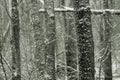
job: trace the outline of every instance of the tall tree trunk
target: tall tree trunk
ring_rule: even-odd
[[[12,67],[13,73],[12,80],[21,80],[21,70],[20,66],[21,66],[20,51],[20,46],[19,41],[20,37],[19,32],[20,32],[19,21],[19,16],[18,5],[17,0],[12,0],[11,5],[12,3],[12,13],[11,11],[12,17],[11,21],[12,27],[12,42],[11,40],[12,48]]]
[[[66,57],[65,42],[65,25],[64,16],[64,12],[56,12],[55,14],[56,28],[56,33],[57,45],[57,49],[56,47],[57,51],[56,53],[57,57],[56,55],[57,61],[57,77],[62,80],[67,80],[67,71],[66,67],[67,69],[66,64]],[[64,5],[64,0],[57,0],[56,4],[57,3],[60,3],[56,6],[60,8]]]
[[[76,23],[77,37],[78,47],[79,55],[78,53],[79,63],[79,80],[94,80],[94,70],[95,72],[94,67],[94,45],[92,32],[91,19],[91,12],[89,6],[89,0],[75,0],[74,4],[75,8],[75,15]]]
[[[32,22],[32,24],[34,33],[35,45],[35,51],[34,58],[35,56],[35,61],[36,71],[37,69],[36,74],[37,74],[36,78],[41,79],[45,78],[44,77],[44,74],[45,60],[44,54],[45,50],[44,37],[45,37],[44,34],[45,36],[44,32],[44,28],[43,24],[44,18],[43,13],[39,13],[38,14],[39,8],[38,0],[31,0],[32,6],[32,11],[31,16],[33,24]]]
[[[45,16],[46,20],[45,18],[46,26],[46,40],[45,38],[46,46],[45,48],[46,52],[45,57],[45,61],[46,65],[45,63],[46,67],[45,66],[46,70],[45,76],[46,80],[55,80],[56,79],[55,76],[55,51],[56,41],[56,37],[55,33],[56,35],[55,26],[55,21],[54,6],[54,0],[45,0],[45,13],[46,11]]]
[[[112,80],[112,61],[111,57],[112,59],[111,54],[111,20],[110,22],[111,18],[110,17],[111,13],[107,12],[106,13],[104,19],[105,31],[105,35],[104,48],[106,48],[105,55],[106,53],[106,56],[104,60],[104,68],[103,66],[105,80]],[[110,6],[113,4],[109,4],[109,0],[105,0],[102,2],[104,2],[103,6],[104,4],[104,9],[108,9],[112,7]]]

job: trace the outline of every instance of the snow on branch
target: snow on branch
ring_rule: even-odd
[[[100,10],[95,9],[91,9],[91,13],[96,15],[103,14],[106,12],[110,12],[111,14],[120,15],[120,10],[112,9],[98,9]],[[54,8],[54,11],[57,12],[74,12],[75,11],[74,8],[69,8],[71,7],[67,8],[69,7],[65,7],[63,8]],[[40,9],[39,12],[45,12],[45,10],[44,9]]]

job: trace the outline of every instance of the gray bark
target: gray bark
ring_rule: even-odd
[[[56,61],[57,60],[56,66],[57,64],[57,76],[58,78],[63,80],[67,80],[67,74],[66,70],[67,72],[66,65],[66,58],[65,43],[65,26],[64,15],[63,14],[65,13],[61,12],[57,12],[55,13],[56,27],[56,32],[57,46],[56,51],[57,49],[56,54],[56,59],[57,57]],[[60,8],[62,8],[60,7],[64,5],[64,0],[60,0],[55,3],[60,3],[56,6]]]
[[[46,11],[45,15],[46,29],[46,40],[45,38],[46,43],[45,50],[46,50],[45,57],[45,66],[46,70],[45,75],[46,80],[56,80],[55,75],[55,51],[56,41],[56,37],[55,33],[56,35],[55,26],[55,21],[54,6],[54,1],[52,0],[45,0],[45,11]]]
[[[31,11],[32,24],[34,33],[35,47],[35,51],[34,58],[35,56],[35,61],[36,71],[37,69],[36,74],[37,74],[36,78],[38,78],[42,80],[44,79],[44,72],[45,68],[44,70],[45,64],[45,56],[44,58],[45,54],[44,56],[45,49],[45,45],[44,40],[45,42],[44,36],[45,38],[44,34],[45,36],[44,31],[44,23],[43,25],[44,21],[44,18],[43,13],[37,13],[35,12],[39,10],[39,7],[38,0],[33,0],[31,1],[32,3],[32,13]]]

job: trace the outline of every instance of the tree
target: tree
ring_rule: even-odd
[[[11,20],[12,28],[12,39],[11,43],[12,47],[11,50],[12,48],[12,67],[13,73],[12,80],[21,80],[21,67],[20,69],[21,64],[20,61],[21,63],[20,54],[20,45],[19,41],[20,37],[19,32],[20,32],[19,21],[19,16],[18,5],[17,0],[12,0],[11,5],[12,3],[12,10],[11,14],[12,14]]]
[[[55,51],[56,41],[56,37],[55,33],[56,35],[55,26],[55,21],[54,6],[54,1],[52,0],[45,0],[45,13],[46,11],[45,16],[46,28],[46,32],[45,36],[46,34],[45,41],[46,42],[45,45],[46,43],[45,50],[46,50],[45,55],[45,70],[46,68],[45,72],[45,76],[46,80],[55,80],[56,79],[55,76]]]
[[[74,18],[73,13],[69,12],[62,12],[63,19],[64,25],[63,27],[66,28],[63,30],[65,30],[64,34],[65,32],[65,42],[64,40],[65,46],[66,60],[66,65],[67,63],[66,67],[67,71],[66,70],[67,76],[67,80],[76,80],[77,78],[77,56],[76,41],[76,32],[75,34],[76,30],[75,32]],[[71,7],[67,5],[69,5],[73,2],[69,0],[64,1],[66,0],[61,0],[61,5],[67,7]],[[63,34],[63,31],[62,32]]]
[[[104,61],[103,69],[104,73],[105,80],[112,80],[112,63],[111,50],[111,26],[112,26],[111,22],[112,24],[111,19],[111,15],[110,17],[111,13],[107,12],[106,13],[104,18],[105,32],[105,37],[104,41],[105,39],[104,43],[104,47],[105,49],[104,54],[106,54]],[[111,1],[113,0],[110,1],[110,5],[109,2],[109,0],[105,0],[103,1],[104,3],[104,9],[108,9],[111,8],[112,2]]]
[[[79,80],[94,80],[94,72],[95,74],[94,70],[95,72],[94,67],[94,45],[92,32],[91,19],[91,13],[89,5],[89,0],[75,0],[74,4],[75,12],[76,27],[77,33],[78,50],[79,51],[78,55],[79,63]]]
[[[56,38],[57,42],[56,45],[57,43],[56,52],[56,61],[57,69],[56,67],[57,71],[57,77],[62,80],[67,80],[67,71],[66,67],[67,69],[66,64],[66,57],[65,42],[65,22],[66,24],[64,17],[65,19],[64,14],[64,12],[56,12],[55,14],[56,18],[55,16],[56,25],[55,23],[56,27]],[[56,4],[58,4],[57,7],[61,8],[64,4],[64,0],[56,0]]]
[[[45,49],[44,37],[45,33],[44,32],[44,28],[43,24],[44,18],[43,13],[38,13],[39,8],[40,8],[38,3],[40,2],[37,0],[31,0],[32,6],[32,14],[31,12],[32,16],[31,14],[32,20],[32,24],[34,33],[35,47],[35,51],[34,55],[35,59],[35,65],[37,70],[36,73],[37,73],[37,77],[35,78],[43,79],[44,77],[44,73],[45,59],[44,55]]]

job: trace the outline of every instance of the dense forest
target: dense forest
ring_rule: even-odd
[[[120,37],[120,27],[119,29],[120,21],[120,0],[0,0],[0,80],[120,80],[120,53],[120,43],[119,45]]]

